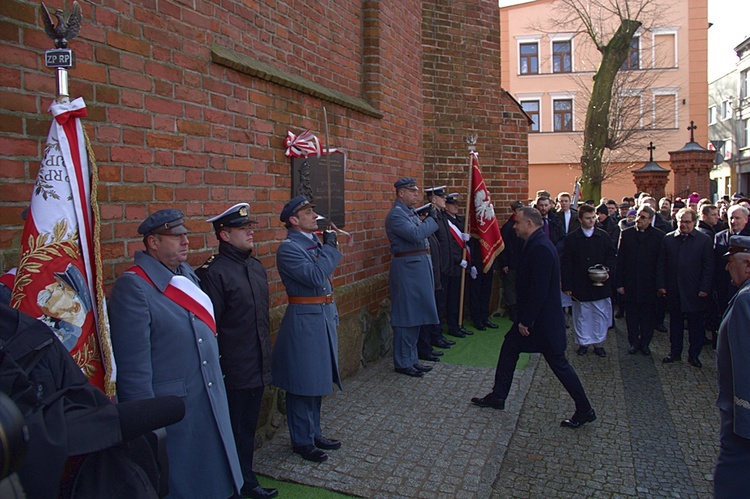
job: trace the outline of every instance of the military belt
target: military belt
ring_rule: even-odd
[[[392,255],[395,257],[402,257],[418,255],[425,254],[430,254],[430,250],[428,249],[419,249],[421,250],[416,250],[401,252],[397,252]]]
[[[288,304],[329,304],[333,302],[333,297],[332,293],[327,295],[323,296],[298,297],[288,296]]]

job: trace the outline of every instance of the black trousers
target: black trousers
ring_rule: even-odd
[[[678,310],[670,310],[670,353],[675,356],[679,356],[682,354],[684,341],[684,323],[687,319],[688,327],[689,348],[688,353],[689,357],[697,358],[701,354],[705,336],[705,311],[686,312],[682,312]]]
[[[235,390],[226,389],[229,410],[229,414],[244,481],[243,489],[250,489],[260,485],[253,470],[253,461],[256,429],[258,422],[261,403],[264,391],[264,386],[255,388]]]
[[[491,268],[489,272],[485,274],[478,268],[478,274],[476,279],[467,279],[469,286],[470,310],[472,322],[476,325],[481,325],[489,320],[489,305],[492,288],[492,282],[494,273],[494,269]]]
[[[648,347],[652,339],[655,326],[656,326],[657,308],[657,303],[629,303],[625,302],[625,314],[627,329],[629,343],[637,348]]]
[[[455,277],[443,275],[441,283],[442,282],[445,294],[445,317],[449,332],[457,332],[460,326],[458,322],[459,318],[460,295],[461,279],[461,275],[455,276]]]
[[[506,400],[511,387],[514,371],[522,349],[522,337],[515,324],[506,335],[501,349],[495,374],[495,383],[493,389],[493,394],[502,400]],[[575,371],[566,358],[564,351],[557,355],[543,349],[542,354],[552,371],[575,402],[576,412],[587,412],[591,410],[591,406],[584,389]]]

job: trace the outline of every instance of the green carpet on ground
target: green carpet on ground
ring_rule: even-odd
[[[268,477],[258,475],[258,479],[261,486],[265,488],[275,488],[279,490],[278,498],[293,498],[316,499],[331,499],[355,497],[320,488],[289,482],[278,481]]]
[[[441,362],[452,364],[480,367],[496,367],[500,350],[505,333],[511,328],[512,322],[506,318],[492,318],[491,321],[501,326],[497,329],[487,329],[483,331],[478,331],[468,322],[464,323],[465,328],[476,334],[462,338],[455,338],[446,334],[445,337],[457,343],[448,349],[434,349],[445,352],[441,358]],[[530,354],[522,353],[516,366],[517,370],[523,370],[527,366]]]

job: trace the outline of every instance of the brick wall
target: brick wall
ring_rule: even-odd
[[[343,0],[309,1],[97,0],[82,2],[84,21],[80,36],[69,44],[77,56],[77,67],[70,72],[71,97],[83,96],[90,112],[85,122],[99,168],[105,279],[109,287],[142,247],[135,228],[148,213],[169,206],[185,211],[191,231],[189,264],[200,265],[217,245],[205,219],[235,203],[246,200],[260,223],[255,237],[257,255],[268,270],[274,307],[286,302],[275,264],[275,249],[285,234],[277,215],[291,194],[290,166],[282,143],[288,129],[298,133],[309,128],[323,139],[323,106],[327,106],[331,145],[347,152],[346,193],[347,230],[355,235],[334,277],[338,288],[387,274],[389,257],[382,223],[393,199],[392,182],[400,176],[410,175],[460,186],[457,176],[468,164],[463,137],[470,129],[479,134],[480,162],[497,205],[527,192],[526,121],[514,101],[500,90],[499,15],[495,0],[440,1],[390,0],[354,2]],[[20,212],[29,200],[50,119],[45,113],[54,95],[54,73],[43,66],[43,51],[52,47],[41,26],[38,1],[3,0],[0,11],[0,271],[16,265],[21,229]],[[383,116],[376,116],[212,62],[212,44],[251,57],[340,94],[367,102]],[[388,293],[382,285],[339,306],[343,316],[365,307],[372,310]],[[54,0],[50,8],[62,7],[60,0]]]

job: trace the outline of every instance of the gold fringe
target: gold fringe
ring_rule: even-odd
[[[93,229],[94,254],[93,255],[96,278],[95,287],[96,300],[98,313],[98,334],[101,347],[100,357],[104,368],[104,382],[106,395],[113,399],[116,393],[116,382],[113,378],[114,367],[113,362],[113,354],[103,283],[103,266],[101,256],[101,245],[100,214],[98,200],[98,170],[94,153],[86,129],[81,122],[89,163],[91,179],[90,201],[94,224]]]

